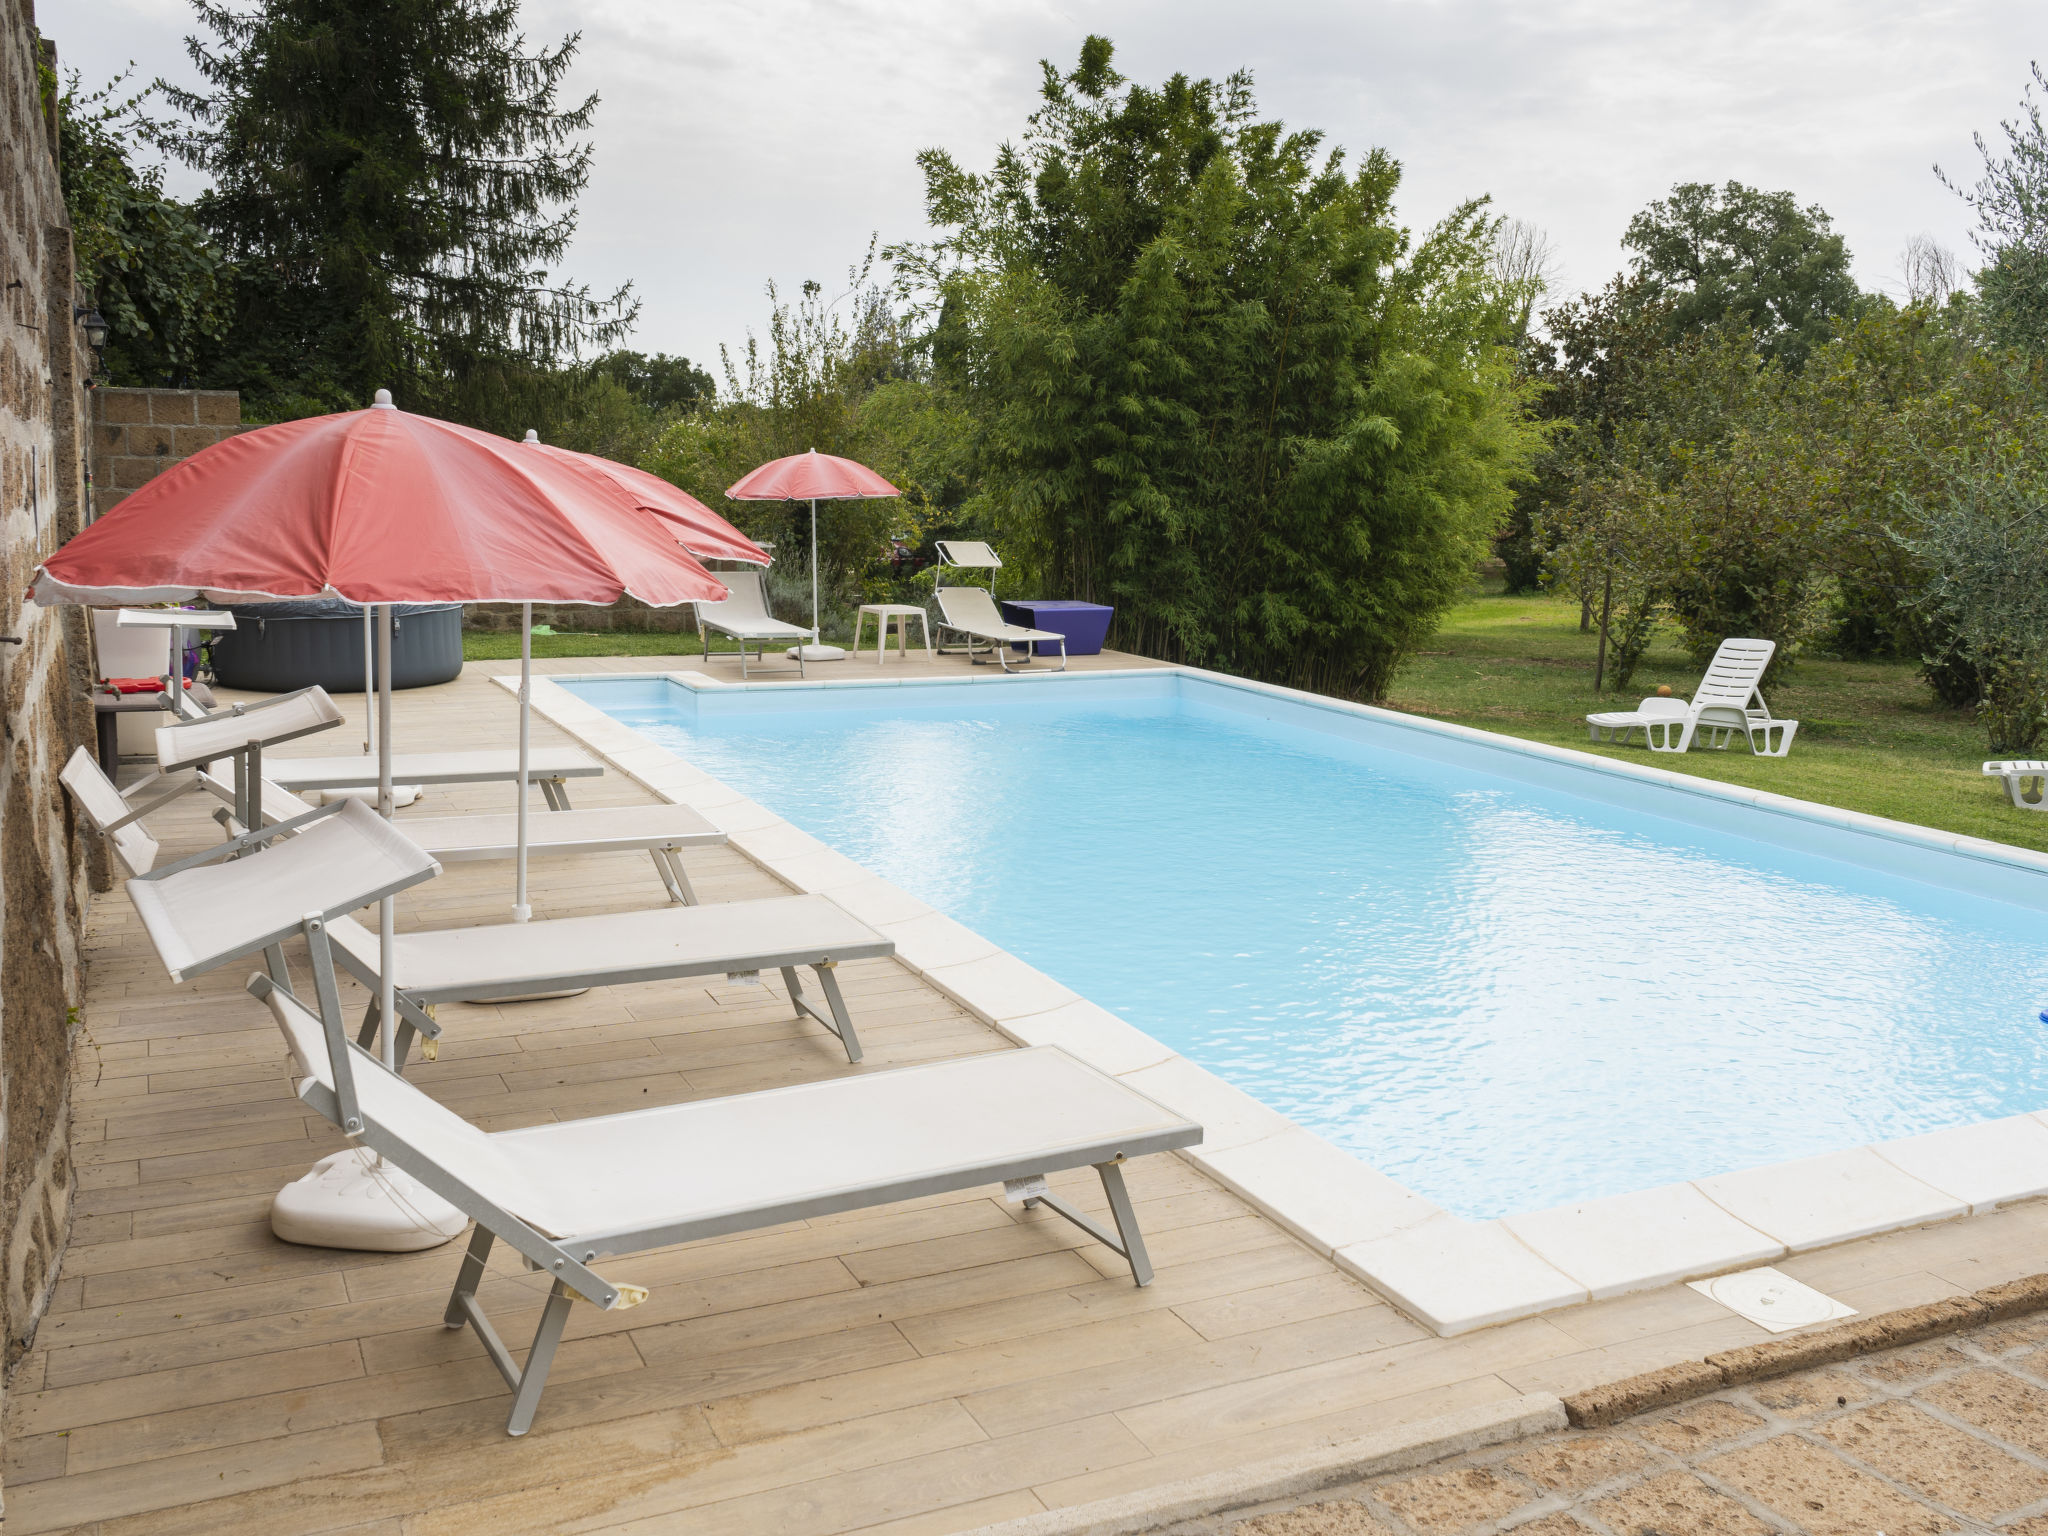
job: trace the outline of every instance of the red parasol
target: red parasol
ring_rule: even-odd
[[[628,594],[657,607],[725,597],[726,588],[608,476],[479,431],[385,407],[257,428],[208,448],[154,479],[67,543],[38,569],[32,594],[37,601],[110,605],[190,600],[253,601],[336,595],[357,603],[532,601],[609,604]]]
[[[726,494],[731,499],[785,501],[805,500],[811,504],[811,567],[813,579],[813,618],[811,642],[800,651],[805,660],[837,660],[846,655],[840,647],[819,645],[819,572],[817,556],[817,501],[822,500],[857,499],[901,496],[901,491],[877,473],[855,461],[814,451],[787,457],[760,466],[729,487]]]
[[[536,431],[528,431],[525,445],[609,479],[637,506],[671,524],[678,540],[698,559],[724,559],[767,566],[772,562],[768,553],[721,516],[673,484],[646,471],[616,461],[540,443]]]

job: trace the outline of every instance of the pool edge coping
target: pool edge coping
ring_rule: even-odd
[[[563,684],[650,677],[703,688],[701,674],[655,670],[536,675],[532,707],[659,798],[693,806],[728,833],[729,845],[795,890],[825,895],[896,941],[899,962],[1015,1044],[1054,1043],[1205,1125],[1205,1143],[1179,1153],[1295,1236],[1444,1336],[1680,1281],[1701,1278],[1884,1232],[1943,1221],[2048,1192],[2048,1113],[1975,1122],[1916,1136],[1477,1223],[1458,1217],[1273,1110],[571,693]],[[1735,790],[1680,774],[1181,666],[1063,674],[1069,677],[1144,677],[1176,672],[1456,738],[1704,793],[1980,858],[1972,843],[2021,868],[2048,871],[2040,855],[1758,791]],[[851,679],[762,684],[763,690],[1024,682],[1015,674],[985,678]],[[492,679],[516,693],[516,675]]]

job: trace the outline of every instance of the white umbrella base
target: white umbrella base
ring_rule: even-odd
[[[375,809],[379,796],[379,789],[374,785],[368,786],[308,791],[309,797],[321,804],[331,804],[347,798],[360,799]],[[393,807],[407,807],[422,799],[424,787],[416,785],[395,785],[393,789]]]
[[[307,1175],[281,1189],[273,1199],[271,1227],[278,1239],[295,1244],[359,1251],[412,1252],[440,1246],[463,1234],[469,1223],[466,1215],[366,1148],[348,1148],[318,1161]]]
[[[800,658],[806,662],[817,661],[837,661],[846,659],[849,653],[843,648],[831,645],[807,643],[803,645],[789,648],[786,654],[792,658]]]

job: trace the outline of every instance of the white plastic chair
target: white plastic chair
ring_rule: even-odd
[[[1730,637],[1722,641],[1691,700],[1647,697],[1634,711],[1611,711],[1586,715],[1591,740],[1627,740],[1634,730],[1642,729],[1649,749],[1661,753],[1684,753],[1704,730],[1707,746],[1723,750],[1734,732],[1744,732],[1754,754],[1787,757],[1800,722],[1772,716],[1758,686],[1775,650],[1775,641]]]

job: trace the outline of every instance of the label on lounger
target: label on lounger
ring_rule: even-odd
[[[1006,1180],[1004,1184],[1005,1200],[1012,1203],[1020,1203],[1035,1199],[1044,1199],[1050,1194],[1045,1176],[1039,1175],[1016,1179]]]

